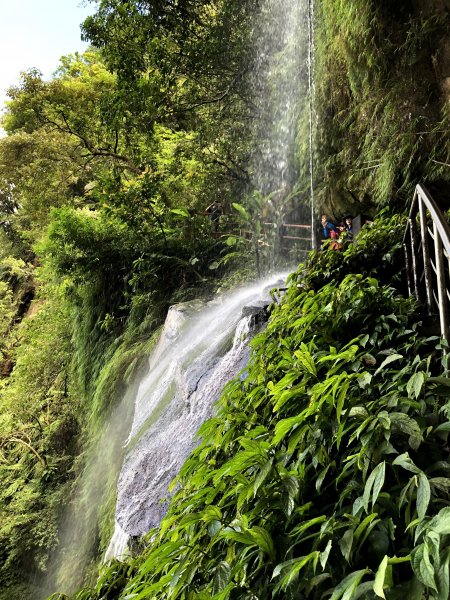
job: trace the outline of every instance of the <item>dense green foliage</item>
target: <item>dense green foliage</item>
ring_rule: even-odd
[[[448,378],[442,377],[439,338],[424,336],[416,306],[391,287],[363,273],[374,236],[386,244],[401,240],[402,223],[392,218],[364,231],[357,243],[343,254],[338,279],[319,285],[314,264],[292,275],[287,295],[274,310],[267,329],[252,342],[253,350],[246,377],[230,383],[223,392],[216,415],[201,427],[202,442],[182,467],[167,516],[147,538],[148,549],[127,564],[114,563],[105,569],[95,589],[78,593],[77,599],[113,598],[204,599],[322,598],[324,593],[332,598],[433,598],[444,600],[448,597],[450,554],[448,549],[450,469],[446,447],[449,429]],[[321,256],[321,269],[335,264],[335,253],[329,252]],[[358,261],[363,274],[347,273]],[[396,264],[394,252],[383,259],[392,266]],[[380,276],[376,269],[369,263],[368,272]]]
[[[421,179],[429,184],[448,182],[450,149],[448,99],[448,42],[449,10],[447,4],[438,0],[413,2],[405,1],[393,3],[384,1],[362,0],[346,3],[339,0],[325,0],[316,6],[316,103],[319,121],[317,133],[318,163],[317,183],[320,188],[321,203],[332,210],[367,210],[369,203],[392,204],[394,195],[400,200],[409,200],[416,182]]]

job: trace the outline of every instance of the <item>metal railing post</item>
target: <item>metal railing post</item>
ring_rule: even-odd
[[[410,237],[411,253],[411,259],[412,273],[414,285],[414,294],[417,300],[420,300],[419,285],[419,281],[417,260],[416,237],[416,225],[414,219],[410,217],[409,222]]]
[[[427,226],[427,213],[424,204],[420,195],[418,197],[420,221],[420,225],[422,246],[423,258],[424,274],[426,295],[426,299],[428,314],[432,314],[433,297],[432,286],[432,277],[430,257],[429,242]]]
[[[411,275],[411,266],[409,256],[409,251],[408,246],[405,242],[403,245],[405,260],[406,273],[408,292],[409,296],[413,295],[413,283]]]
[[[443,246],[441,238],[439,235],[436,223],[433,223],[433,228],[435,247],[435,252],[436,268],[438,291],[439,314],[440,320],[441,335],[448,343],[449,339],[448,318],[448,307],[444,263]]]

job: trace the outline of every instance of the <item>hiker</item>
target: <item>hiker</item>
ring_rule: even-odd
[[[326,214],[323,214],[321,218],[324,239],[335,239],[335,238],[337,234],[335,225],[329,220]],[[334,232],[333,236],[332,232]]]
[[[329,248],[336,251],[340,250],[340,245],[337,240],[338,240],[339,234],[335,226],[328,218],[326,214],[322,214],[321,220],[323,231],[324,240],[330,240],[331,242]]]
[[[337,226],[338,236],[340,237],[347,231],[346,226],[346,222],[345,224],[344,220],[340,220]]]
[[[348,234],[351,239],[353,236],[353,221],[352,217],[349,217],[349,216],[345,218],[345,230]]]

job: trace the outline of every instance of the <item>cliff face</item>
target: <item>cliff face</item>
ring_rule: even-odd
[[[357,211],[395,203],[402,207],[410,199],[413,187],[420,179],[432,187],[441,188],[447,185],[450,173],[449,112],[450,72],[449,3],[443,0],[425,1],[376,2],[359,0],[346,7],[333,0],[325,0],[318,8],[316,24],[316,104],[318,116],[317,141],[317,185],[323,207],[333,213],[348,209]]]
[[[446,0],[437,0],[430,2],[423,0],[418,1],[419,10],[424,14],[431,18],[435,15],[439,15],[446,20],[446,25],[432,41],[432,46],[435,50],[432,56],[432,60],[434,71],[441,94],[441,100],[448,103],[450,100],[450,40],[449,33],[448,14],[450,3]]]

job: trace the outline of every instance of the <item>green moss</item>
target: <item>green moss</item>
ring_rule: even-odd
[[[404,1],[391,4],[360,0],[350,3],[333,0],[326,0],[317,5],[315,29],[316,53],[315,92],[314,103],[318,120],[316,132],[316,188],[319,202],[325,209],[338,214],[342,211],[368,212],[371,202],[381,206],[394,204],[393,196],[405,203],[410,201],[415,184],[420,180],[430,184],[441,184],[449,181],[450,139],[448,133],[448,99],[443,89],[443,75],[439,62],[444,49],[449,18],[441,5],[433,2],[426,8]]]

